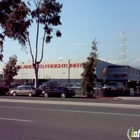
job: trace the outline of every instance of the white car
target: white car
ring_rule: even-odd
[[[10,95],[16,96],[19,95],[27,95],[31,97],[32,96],[36,96],[34,95],[38,96],[42,95],[42,90],[36,88],[32,86],[22,85],[23,86],[19,86],[15,89],[13,89],[10,91]]]
[[[73,86],[71,88],[76,90],[77,89],[82,89],[81,84],[82,83],[78,83]]]

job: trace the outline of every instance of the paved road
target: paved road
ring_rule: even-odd
[[[5,99],[10,99],[13,101],[21,100],[24,101],[34,101],[34,103],[30,103],[6,102],[0,100],[0,139],[3,140],[94,140],[103,140],[105,139],[116,140],[120,139],[127,140],[127,131],[130,127],[134,127],[136,130],[140,129],[140,122],[139,124],[140,116],[140,108],[126,108],[122,106],[118,107],[90,106],[68,105],[63,104],[59,105],[49,104],[40,103],[40,104],[35,103],[35,101],[45,101],[44,98],[37,98],[19,97],[15,98],[9,97],[1,97]],[[59,102],[64,102],[64,99],[52,98],[48,100]],[[132,106],[136,104],[129,102],[124,104]],[[106,104],[112,104],[112,101],[107,101]],[[116,106],[120,101],[117,104],[114,100]],[[102,104],[99,101],[98,104]],[[123,103],[121,100],[121,104]]]

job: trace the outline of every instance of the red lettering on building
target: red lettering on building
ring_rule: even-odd
[[[48,64],[47,65],[46,63],[45,68],[48,68]]]
[[[73,63],[71,67],[76,68],[82,67],[82,64],[80,63],[74,63],[74,65]]]
[[[49,68],[53,68],[53,64],[49,64]]]
[[[39,66],[40,69],[44,69],[44,65],[42,64],[40,65]]]
[[[67,66],[67,64],[61,64],[62,69],[63,68],[66,68]]]
[[[28,66],[30,70],[32,67],[32,65],[31,65]]]
[[[79,63],[74,63],[73,66],[73,68],[79,68],[80,67]]]
[[[40,64],[39,67],[39,69],[50,68],[78,68],[82,67],[82,63],[72,63],[70,64],[47,64],[43,65],[45,64]],[[20,68],[18,69],[32,69],[35,67],[32,65],[27,65],[21,66],[23,65],[16,65]],[[115,74],[114,76],[116,76]]]
[[[61,68],[61,65],[59,64],[58,63],[56,68]]]
[[[68,68],[72,68],[73,66],[73,64],[69,64],[68,67]]]
[[[80,65],[78,66],[83,67],[83,64],[81,63],[78,64]]]
[[[22,69],[22,66],[21,65],[17,65],[16,68],[18,69]]]
[[[24,65],[23,69],[28,69],[28,65]]]
[[[54,68],[57,68],[57,64],[54,64]]]

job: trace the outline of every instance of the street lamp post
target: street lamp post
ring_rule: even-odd
[[[72,59],[68,59],[68,84],[70,84],[70,60]]]
[[[68,64],[67,69],[68,67],[68,84],[70,84],[70,63],[71,59],[68,59]],[[64,60],[62,59],[64,58],[59,58],[60,61]]]
[[[3,62],[3,66],[2,71],[3,79],[4,77],[4,70],[3,70],[6,66],[7,63]]]
[[[22,81],[23,79],[23,68],[24,62],[20,62],[22,63]]]

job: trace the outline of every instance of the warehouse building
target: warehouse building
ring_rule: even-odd
[[[86,61],[87,60],[72,60],[70,59],[66,61],[44,61],[40,63],[39,68],[38,78],[43,81],[49,80],[53,81],[57,81],[61,83],[69,83],[73,84],[81,82],[81,74],[83,71],[82,63]],[[96,69],[97,81],[103,82],[114,81],[121,81],[125,83],[133,81],[134,82],[139,82],[140,80],[140,70],[129,66],[125,66],[113,64],[105,61],[99,60],[97,60],[97,65]],[[14,77],[15,81],[19,80],[23,81],[22,82],[27,80],[29,81],[33,81],[35,78],[34,70],[31,62],[29,61],[27,62],[21,62],[17,63],[17,64],[20,68],[17,76]]]
[[[44,80],[53,80],[61,82],[70,83],[76,83],[81,81],[81,74],[83,71],[82,63],[86,61],[87,60],[80,61],[82,60],[70,60],[70,59],[67,61],[45,61],[41,63],[40,63],[39,67],[39,71],[38,78]],[[34,70],[32,65],[31,62],[24,62],[20,63],[17,63],[17,64],[20,68],[20,69],[17,76],[14,77],[15,81],[17,79],[28,80],[26,79],[31,80],[35,79]],[[112,64],[104,61],[98,60],[97,61],[97,66],[96,71],[97,79],[100,81],[104,80],[103,79],[103,72],[104,68],[105,68]]]

